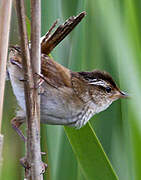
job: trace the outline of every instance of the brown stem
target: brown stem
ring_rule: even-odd
[[[9,32],[10,28],[11,10],[12,4],[12,0],[6,0],[8,1],[2,0],[0,3],[0,131],[1,133],[2,116],[3,108],[4,90],[5,85],[6,69],[7,54],[8,48]],[[1,170],[2,154],[3,140],[3,136],[4,135],[0,134],[0,168]]]
[[[86,14],[86,12],[81,12],[80,14],[75,17],[75,16],[70,17],[68,20],[66,20],[64,24],[59,26],[53,34],[49,36],[45,36],[45,37],[42,42],[41,45],[41,52],[47,55],[64,39],[81,21],[85,16]]]
[[[35,73],[39,73],[40,75],[41,63],[41,46],[40,42],[41,26],[41,9],[40,4],[41,6],[41,1],[39,0],[31,0],[31,61],[33,69],[33,75],[35,75]],[[41,164],[41,158],[40,139],[40,96],[38,96],[38,88],[34,88],[34,97],[36,101],[35,102],[37,114],[36,121],[36,127],[34,122],[32,122],[31,127],[32,134],[34,134],[33,141],[36,142],[37,137],[38,139],[37,143],[34,143],[34,155],[33,159],[34,163],[34,167],[36,172],[36,174],[34,173],[32,177],[33,177],[33,179],[43,179],[42,175],[38,178],[37,178],[37,174],[41,173],[42,169]],[[34,87],[36,86],[38,82],[37,83],[38,79],[37,76],[34,76]],[[36,135],[37,133],[38,131],[38,135]],[[30,147],[28,148],[30,151]],[[37,124],[38,122],[38,126]],[[31,138],[30,136],[29,138]],[[30,144],[28,145],[30,146]]]
[[[33,87],[35,87],[35,82],[33,78],[33,73],[36,72],[40,72],[39,67],[40,69],[40,47],[39,43],[40,31],[40,18],[36,19],[36,12],[38,15],[40,8],[40,2],[36,0],[31,1],[32,10],[32,30],[31,34],[34,33],[35,37],[32,36],[32,45],[31,56],[32,62],[31,64],[30,58],[30,54],[28,44],[27,32],[26,28],[25,17],[24,0],[16,0],[16,6],[18,19],[19,29],[21,41],[22,59],[22,63],[24,72],[24,79],[26,80],[24,84],[25,94],[26,105],[27,121],[27,163],[29,168],[27,174],[27,170],[26,173],[26,178],[29,179],[40,180],[44,178],[41,174],[42,169],[41,164],[40,142],[39,123],[39,112],[38,114],[39,102],[37,96],[37,90]],[[35,66],[34,65],[32,69],[33,60],[34,60]],[[33,28],[35,28],[34,31],[36,32],[33,32]],[[33,16],[35,16],[34,20]],[[32,49],[35,48],[35,50]]]

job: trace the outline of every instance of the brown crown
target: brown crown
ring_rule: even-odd
[[[91,72],[79,72],[80,75],[86,80],[90,81],[91,80],[92,82],[93,79],[102,80],[106,81],[107,82],[113,86],[114,88],[118,88],[117,87],[115,83],[110,74],[104,71],[95,70]]]

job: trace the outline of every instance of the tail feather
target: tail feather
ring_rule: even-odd
[[[60,25],[52,35],[49,35],[52,30],[56,25],[57,21],[56,21],[47,33],[41,43],[41,52],[47,55],[50,54],[53,49],[68,35],[81,21],[85,16],[86,14],[86,12],[81,12],[79,15],[70,17],[69,19],[64,22],[64,24]]]

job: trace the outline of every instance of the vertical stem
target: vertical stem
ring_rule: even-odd
[[[41,21],[40,16],[41,18],[40,10],[41,12],[40,7],[41,9],[40,4],[40,0],[31,0],[31,61],[33,64],[33,69],[36,73],[40,73],[40,63],[41,65],[40,61],[41,51],[40,42],[41,26]]]
[[[1,129],[1,121],[2,117],[3,105],[4,89],[5,85],[6,69],[7,56],[8,46],[9,35],[10,25],[11,14],[12,0],[8,0],[7,2],[3,0],[1,1],[0,12],[0,131]]]
[[[31,0],[31,62],[33,70],[33,74],[37,73],[40,74],[41,64],[41,47],[40,43],[41,25],[41,9],[40,4],[41,4],[40,0]],[[36,172],[41,173],[41,169],[38,167],[41,167],[37,162],[40,156],[40,161],[41,163],[41,158],[40,141],[40,97],[38,94],[38,89],[34,89],[34,94],[36,101],[36,110],[37,112],[36,123],[38,123],[38,126],[37,124],[35,132],[32,133],[34,133],[38,132],[38,136],[36,136],[34,137],[39,139],[38,140],[36,144],[35,142],[35,147],[34,147],[36,151],[35,155],[33,159],[33,160],[35,163],[35,171],[38,171]],[[35,75],[34,81],[35,87],[37,84],[37,80],[38,80]],[[34,121],[32,124],[32,128],[34,131]],[[37,178],[35,174],[33,175],[35,175],[33,179],[35,179]],[[36,139],[33,140],[36,141]]]
[[[1,132],[2,118],[3,107],[4,91],[5,84],[6,70],[7,54],[8,48],[9,32],[10,28],[11,10],[12,4],[12,0],[6,0],[8,1],[2,0],[0,3],[0,132]],[[3,139],[3,135],[1,134],[0,135],[0,166],[1,166],[2,156]],[[1,167],[0,168],[1,170]]]
[[[28,173],[26,173],[26,178],[28,179],[37,180],[41,180],[44,178],[41,174],[42,167],[41,166],[41,162],[40,141],[39,120],[39,109],[38,111],[39,106],[39,102],[37,96],[37,89],[33,88],[35,87],[35,82],[33,78],[33,73],[35,72],[39,72],[40,62],[40,49],[39,40],[40,26],[40,22],[37,21],[41,18],[39,18],[36,20],[36,25],[35,32],[33,32],[33,28],[31,34],[34,33],[35,37],[33,37],[32,44],[32,49],[34,46],[35,50],[31,53],[32,60],[31,64],[30,58],[30,54],[28,44],[27,32],[26,28],[25,17],[24,0],[16,0],[17,15],[18,17],[19,29],[21,41],[22,59],[22,65],[23,65],[25,84],[24,82],[25,96],[26,103],[27,123],[27,163],[30,167]],[[36,4],[35,7],[37,9],[33,9],[36,11],[40,9],[39,7],[40,7],[39,1],[35,1],[34,3]],[[38,68],[36,66],[32,68],[32,64],[37,63],[35,62],[38,61],[37,65],[39,65]],[[33,59],[34,55],[33,53],[38,53],[36,54],[35,54],[35,58]],[[39,29],[37,32],[37,25]],[[36,40],[33,39],[35,38]]]
[[[41,64],[41,46],[40,42],[41,26],[41,13],[40,0],[31,0],[31,62],[33,69],[33,74],[37,73],[40,74]],[[38,95],[38,89],[36,90],[37,108],[38,106],[37,110],[40,110],[40,99]],[[40,131],[40,112],[38,112],[39,128]],[[39,80],[35,77],[34,79],[34,83],[37,84],[37,80]]]

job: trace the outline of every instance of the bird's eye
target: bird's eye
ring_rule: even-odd
[[[106,87],[106,92],[109,93],[111,92],[111,88],[110,87]]]

